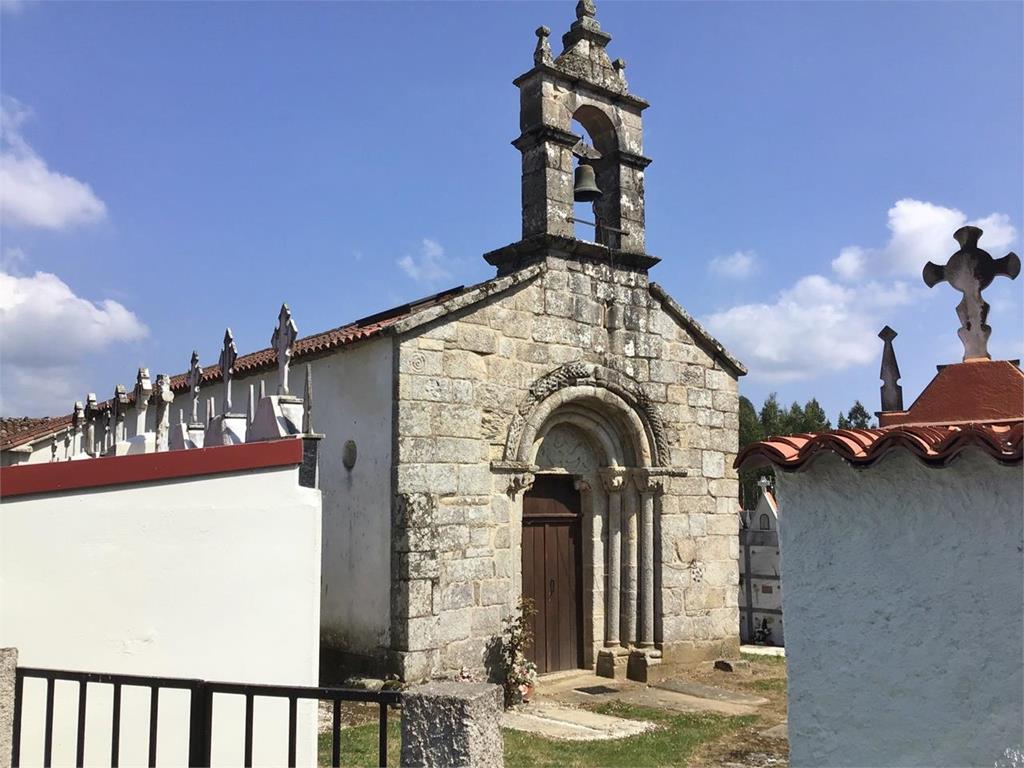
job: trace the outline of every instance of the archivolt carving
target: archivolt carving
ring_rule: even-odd
[[[651,444],[653,465],[659,466],[667,462],[669,456],[667,436],[659,409],[639,382],[620,372],[597,364],[576,361],[565,364],[535,381],[531,386],[526,397],[520,404],[510,424],[504,457],[506,461],[516,461],[530,415],[549,397],[558,391],[571,387],[588,386],[607,390],[620,398],[636,412],[644,426]]]

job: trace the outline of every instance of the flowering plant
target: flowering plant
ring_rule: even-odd
[[[529,694],[537,679],[537,666],[526,658],[525,651],[533,641],[532,632],[527,622],[535,613],[533,601],[524,597],[519,603],[516,611],[504,619],[501,650],[504,673],[504,690],[506,707],[523,702]]]

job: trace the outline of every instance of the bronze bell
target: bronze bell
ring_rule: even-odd
[[[598,199],[602,194],[601,190],[597,186],[594,168],[588,163],[580,163],[576,166],[574,177],[574,202],[592,202]]]

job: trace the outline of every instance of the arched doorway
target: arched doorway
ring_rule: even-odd
[[[619,373],[595,364],[571,363],[536,381],[510,430],[501,470],[513,474],[509,495],[523,491],[517,514],[513,514],[513,539],[520,553],[519,593],[535,602],[535,659],[541,671],[620,664],[634,648],[653,655],[660,635],[656,617],[658,570],[656,500],[661,491],[659,458],[667,449],[658,411],[640,396],[637,383]]]

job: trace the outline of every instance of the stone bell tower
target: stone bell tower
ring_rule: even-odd
[[[512,143],[522,154],[522,241],[484,255],[486,260],[499,268],[499,272],[508,271],[553,250],[570,252],[578,257],[606,260],[613,258],[619,265],[647,269],[659,260],[645,253],[644,170],[651,160],[642,154],[642,112],[649,104],[628,92],[623,59],[610,60],[605,48],[612,38],[598,24],[593,0],[580,0],[576,7],[576,20],[562,38],[563,50],[555,59],[551,52],[548,27],[538,28],[533,68],[513,81],[520,88],[520,136]],[[593,193],[594,238],[576,238],[573,213],[575,166],[591,165],[600,194]],[[584,127],[590,139],[572,133],[573,120]]]

